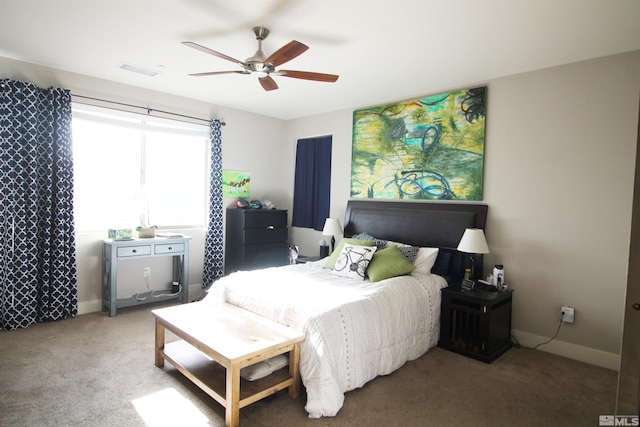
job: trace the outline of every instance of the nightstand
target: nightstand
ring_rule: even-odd
[[[493,292],[477,288],[471,291],[462,290],[460,286],[451,286],[442,290],[440,337],[438,346],[451,351],[488,363],[492,362],[512,347],[511,332],[512,290],[501,292]]]

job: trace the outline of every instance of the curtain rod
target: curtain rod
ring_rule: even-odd
[[[207,122],[211,122],[211,119],[205,119],[161,110],[131,104],[118,102],[104,99],[80,95],[72,93],[72,97],[80,98],[113,104],[146,110],[149,116],[152,112],[156,112],[195,120]],[[226,126],[225,122],[218,119],[213,119],[219,121],[222,126]]]

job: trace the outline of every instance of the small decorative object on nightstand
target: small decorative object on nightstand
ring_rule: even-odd
[[[483,287],[477,287],[472,290],[465,290],[459,286],[451,286],[442,290],[440,338],[438,345],[443,348],[488,363],[492,362],[512,347],[511,332],[512,290],[501,292],[487,290]]]

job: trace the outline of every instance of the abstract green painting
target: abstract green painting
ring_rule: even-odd
[[[353,127],[351,182],[351,198],[363,198],[467,200],[482,200],[485,133],[485,111],[486,87],[467,89],[354,111]]]

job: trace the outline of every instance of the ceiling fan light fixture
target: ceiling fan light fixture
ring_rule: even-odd
[[[251,72],[252,75],[257,77],[260,78],[268,77],[269,73],[263,70],[256,70]]]

